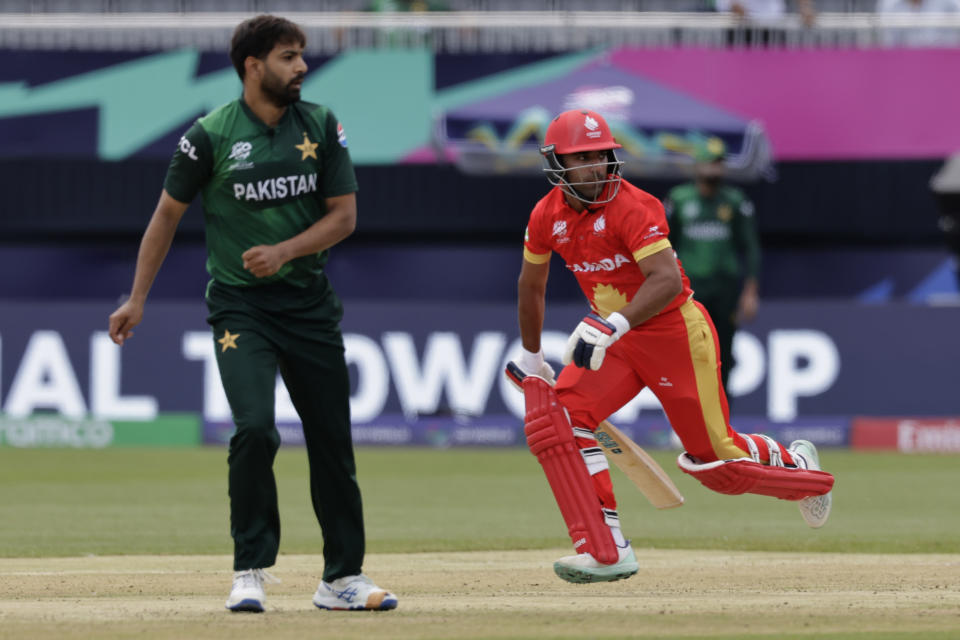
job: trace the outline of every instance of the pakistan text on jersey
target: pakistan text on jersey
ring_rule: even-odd
[[[317,173],[306,175],[293,175],[277,177],[258,181],[259,182],[237,183],[233,184],[235,199],[249,201],[258,201],[280,199],[295,197],[312,192],[316,192],[318,183]]]
[[[688,225],[684,233],[692,239],[701,240],[727,240],[730,236],[730,227],[726,224],[719,222],[705,222]]]
[[[596,262],[591,262],[585,261],[581,263],[568,264],[567,268],[574,272],[612,271],[624,264],[628,264],[633,261],[621,254],[617,254],[612,258],[606,258]]]

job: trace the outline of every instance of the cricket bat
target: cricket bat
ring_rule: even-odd
[[[633,483],[656,509],[666,509],[681,506],[685,500],[670,478],[654,459],[607,420],[597,426],[595,433],[597,441],[607,456]],[[507,364],[505,373],[512,383],[519,387],[526,374],[512,361]]]
[[[607,456],[633,483],[656,509],[665,509],[680,507],[684,502],[684,498],[673,482],[658,463],[638,445],[631,440],[606,419],[598,425],[595,434],[598,443],[603,449]]]

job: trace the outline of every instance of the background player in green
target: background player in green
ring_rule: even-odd
[[[729,398],[728,378],[734,363],[732,348],[733,337],[740,323],[753,320],[758,308],[758,275],[760,263],[760,244],[755,222],[753,205],[740,189],[724,183],[725,170],[722,151],[718,149],[704,149],[697,156],[695,181],[672,188],[664,202],[670,226],[670,240],[689,278],[697,300],[706,307],[716,327],[720,348],[722,382]]]
[[[272,577],[263,570],[275,563],[281,535],[273,463],[280,441],[274,413],[276,375],[279,370],[302,422],[310,468],[311,497],[323,533],[324,575],[312,602],[321,609],[394,609],[398,599],[361,574],[365,541],[360,491],[356,480],[349,411],[349,381],[339,323],[343,309],[324,272],[329,248],[350,235],[355,227],[357,186],[342,127],[327,107],[300,101],[300,90],[307,67],[302,56],[306,38],[298,25],[277,16],[258,16],[240,24],[233,35],[230,56],[243,84],[242,96],[199,119],[182,138],[171,162],[159,202],[141,241],[131,297],[109,317],[111,339],[122,345],[142,318],[148,292],[171,244],[178,223],[197,193],[202,194],[210,279],[206,296],[219,370],[237,429],[229,446],[229,486],[235,574],[226,607],[234,611],[264,611],[264,582]]]

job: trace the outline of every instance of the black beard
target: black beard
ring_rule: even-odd
[[[272,84],[266,77],[261,85],[261,91],[274,106],[282,108],[290,105],[300,99],[300,89],[291,87],[292,83],[303,78],[295,78],[291,83],[286,86],[280,86]]]
[[[569,188],[573,190],[577,194],[581,197],[581,200],[587,203],[594,203],[603,193],[604,189],[603,187],[598,190],[595,195],[591,196],[586,193],[581,189],[576,187],[571,184],[568,184]]]
[[[585,200],[592,202],[596,200],[599,196],[602,191],[598,191],[595,195],[591,196],[583,191],[582,189],[576,188],[574,186],[574,190]]]
[[[718,177],[710,177],[706,178],[701,178],[700,180],[706,187],[710,189],[714,189],[718,187],[722,182],[722,178]]]

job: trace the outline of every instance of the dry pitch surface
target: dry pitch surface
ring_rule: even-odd
[[[366,570],[377,582],[399,594],[400,608],[386,613],[327,612],[314,609],[310,601],[323,562],[319,556],[284,555],[272,571],[283,583],[269,586],[267,614],[231,614],[222,608],[230,583],[227,556],[130,556],[24,559],[0,559],[0,638],[226,638],[249,637],[290,638],[577,638],[788,637],[852,638],[875,637],[960,638],[960,555],[873,555],[652,550],[637,549],[641,573],[626,581],[596,585],[570,585],[552,575],[552,561],[567,550],[390,554],[368,555]]]

